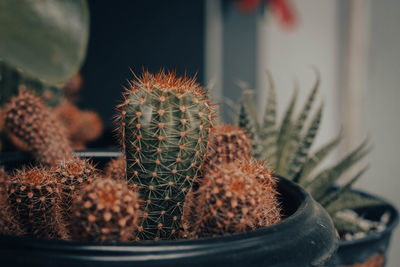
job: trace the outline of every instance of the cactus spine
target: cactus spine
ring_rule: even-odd
[[[96,181],[83,187],[81,194],[73,200],[72,212],[73,216],[72,231],[72,238],[76,240],[83,240],[100,242],[113,241],[127,241],[133,238],[135,228],[137,227],[137,221],[139,213],[139,203],[135,193],[128,189],[127,184],[123,181],[116,181],[109,179],[97,179]]]
[[[111,160],[107,165],[104,171],[104,176],[111,179],[116,180],[126,180],[126,160],[125,155],[124,155],[117,158]]]
[[[209,132],[212,122],[212,107],[204,89],[197,84],[194,79],[185,77],[179,78],[173,73],[166,73],[162,71],[155,75],[145,72],[141,76],[130,82],[130,86],[126,91],[123,104],[121,106],[121,130],[127,163],[127,179],[128,183],[138,187],[140,195],[144,200],[143,207],[143,217],[138,231],[141,239],[173,238],[181,227],[181,219],[183,202],[206,152]]]
[[[12,135],[13,135],[22,143],[21,146],[28,148],[38,161],[50,165],[56,165],[60,160],[71,159],[73,156],[65,130],[56,117],[40,98],[30,91],[20,90],[18,96],[13,97],[5,107],[5,129]]]
[[[65,225],[62,219],[60,206],[61,198],[57,182],[53,178],[48,169],[36,167],[28,170],[17,170],[8,182],[8,200],[10,204],[13,215],[15,215],[24,233],[30,236],[47,239],[68,239],[68,234]]]

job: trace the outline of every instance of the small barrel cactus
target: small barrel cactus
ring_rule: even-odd
[[[116,180],[126,180],[126,159],[124,155],[117,158],[111,160],[107,165],[104,171],[104,176],[111,179]]]
[[[142,208],[143,214],[139,228],[139,238],[144,239],[165,239],[174,238],[181,228],[182,208],[186,194],[189,190],[207,149],[208,136],[212,123],[213,114],[210,102],[204,89],[197,84],[193,78],[183,77],[179,78],[173,73],[167,73],[163,71],[155,75],[145,72],[130,83],[124,95],[124,102],[120,106],[120,128],[123,139],[123,145],[127,163],[127,179],[128,183],[138,187],[140,195],[144,200]]]
[[[20,90],[18,95],[11,98],[10,102],[4,107],[5,119],[5,128],[8,133],[16,137],[19,141],[23,143],[23,147],[27,148],[35,157],[38,161],[48,165],[55,165],[61,160],[69,159],[73,157],[72,149],[69,143],[65,130],[56,117],[40,98],[30,91]]]
[[[10,205],[11,211],[18,221],[22,231],[27,235],[39,238],[50,239],[68,239],[68,233],[62,218],[60,206],[61,199],[58,184],[53,178],[50,171],[42,167],[36,167],[26,170],[17,170],[7,183],[8,193],[8,201]]]
[[[247,159],[251,157],[251,142],[248,136],[245,131],[240,128],[236,126],[230,125],[221,125],[213,128],[210,134],[209,141],[209,146],[207,156],[207,163],[211,166],[215,164],[219,164],[223,162],[232,162],[238,160]]]
[[[191,238],[209,236],[214,236],[239,232],[244,232],[279,222],[281,217],[279,205],[277,199],[277,192],[275,186],[275,181],[271,174],[261,163],[251,160],[244,160],[214,166],[205,173],[201,184],[196,192],[190,192],[187,197],[184,209],[183,223],[185,228],[186,235]]]
[[[80,191],[83,186],[92,182],[97,174],[97,171],[89,160],[83,159],[74,158],[70,160],[61,161],[57,167],[52,169],[52,174],[55,179],[59,183],[62,196],[62,200],[61,207],[63,211],[64,218],[66,222],[70,222],[70,213],[71,203],[75,193]]]
[[[139,214],[139,203],[135,193],[127,188],[126,181],[116,181],[109,179],[97,179],[91,184],[89,184],[82,188],[81,194],[74,199],[72,208],[73,222],[71,226],[72,236],[73,240],[82,240],[99,242],[116,241],[127,241],[133,239],[135,230],[137,226],[137,221]]]

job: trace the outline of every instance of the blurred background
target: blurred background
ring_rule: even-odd
[[[331,1],[309,0],[292,0],[286,10],[272,9],[255,1],[246,1],[250,5],[239,5],[229,0],[191,0],[114,1],[111,5],[106,1],[89,1],[91,16],[90,36],[87,57],[81,72],[84,78],[84,91],[79,103],[81,107],[98,111],[108,127],[112,127],[113,107],[119,102],[122,88],[132,76],[129,67],[136,73],[140,73],[143,67],[155,72],[163,67],[177,70],[178,74],[197,74],[199,82],[209,88],[215,101],[222,104],[224,118],[229,121],[233,112],[228,105],[230,101],[238,101],[242,89],[237,84],[244,80],[256,93],[259,111],[263,112],[266,100],[267,78],[264,70],[269,70],[273,76],[277,91],[279,117],[287,104],[294,89],[294,80],[298,80],[300,91],[300,101],[304,100],[316,79],[312,66],[316,67],[321,74],[320,99],[325,101],[324,115],[316,146],[336,136],[342,128],[345,138],[341,148],[334,157],[349,151],[359,144],[369,134],[374,142],[374,149],[367,159],[373,166],[358,183],[357,187],[384,197],[400,208],[400,178],[398,174],[400,143],[400,88],[400,1],[344,0]],[[400,233],[396,230],[389,255],[389,267],[395,267],[400,260]]]

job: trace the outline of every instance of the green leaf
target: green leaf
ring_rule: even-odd
[[[317,152],[310,154],[305,163],[300,177],[299,180],[299,184],[304,186],[304,182],[305,184],[309,175],[326,157],[333,149],[337,147],[343,137],[340,133],[339,135],[329,142],[320,148]]]
[[[362,169],[352,178],[344,185],[339,188],[339,189],[335,191],[330,193],[322,198],[319,203],[323,206],[325,207],[327,206],[334,201],[339,198],[345,193],[349,191],[355,182],[369,169],[370,165],[368,164],[367,166]]]
[[[318,202],[324,195],[327,190],[340,178],[342,174],[369,153],[370,149],[368,144],[369,144],[368,137],[362,144],[350,153],[334,166],[330,168],[323,171],[310,180],[310,181],[305,187]]]
[[[0,26],[0,57],[13,67],[18,68],[23,75],[38,79],[48,84],[58,84],[66,81],[79,70],[85,56],[88,39],[89,27],[89,14],[87,2],[84,0],[44,0],[40,1],[24,0],[2,0],[0,3]]]
[[[269,165],[273,166],[275,165],[277,145],[277,137],[276,118],[277,114],[276,109],[276,94],[272,77],[270,73],[266,72],[268,76],[269,80],[269,86],[268,93],[267,104],[263,120],[263,123],[260,132],[260,138],[262,143],[263,153],[262,158],[266,159]]]
[[[308,152],[313,143],[321,122],[323,107],[322,103],[313,119],[311,124],[307,132],[301,141],[296,152],[292,155],[292,159],[288,169],[288,178],[297,182],[300,176],[297,175],[303,168],[307,158]],[[297,181],[296,179],[297,176]]]
[[[17,69],[13,68],[4,62],[0,60],[0,108],[3,104],[7,103],[12,96],[17,95],[20,88],[25,88],[34,91],[37,95],[41,96],[44,101],[50,106],[54,106],[60,103],[63,96],[63,91],[58,87],[45,84],[40,81],[39,80],[23,76]]]
[[[338,198],[327,206],[325,208],[330,215],[333,216],[336,212],[347,209],[356,210],[356,209],[365,207],[370,206],[381,206],[385,204],[380,201],[372,198],[371,198],[363,196],[355,192],[349,191],[348,191],[341,194],[340,198]]]
[[[283,119],[280,127],[279,132],[277,144],[278,145],[277,150],[276,162],[276,166],[275,168],[278,174],[281,174],[284,169],[284,166],[285,162],[283,162],[286,155],[285,154],[285,148],[287,147],[287,143],[290,139],[290,133],[292,126],[292,115],[297,101],[298,93],[297,87],[294,92],[291,100],[288,107],[287,108]]]
[[[301,145],[301,134],[304,130],[306,122],[311,111],[316,95],[318,91],[320,82],[319,74],[316,70],[316,75],[317,79],[300,113],[295,122],[290,134],[291,136],[289,144],[287,148],[287,154],[288,158],[285,158],[285,161],[291,161],[294,153],[298,150]],[[292,176],[288,173],[289,177]]]

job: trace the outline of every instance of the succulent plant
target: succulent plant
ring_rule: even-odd
[[[105,168],[104,172],[104,176],[111,179],[116,180],[126,180],[126,160],[125,155],[120,156],[120,157],[110,160]]]
[[[55,165],[61,160],[67,160],[73,158],[72,149],[70,145],[64,128],[57,119],[49,107],[47,107],[40,97],[29,91],[21,90],[18,95],[11,98],[10,102],[4,108],[5,126],[5,130],[17,140],[19,145],[29,150],[34,156],[37,161],[50,165]]]
[[[8,200],[12,214],[17,219],[20,226],[25,235],[39,238],[50,239],[68,239],[68,232],[62,218],[60,206],[61,200],[58,184],[53,178],[50,171],[43,167],[34,167],[26,170],[17,170],[11,177],[7,183],[8,196]]]
[[[86,159],[73,158],[69,160],[61,161],[57,167],[51,169],[51,173],[54,178],[60,185],[60,190],[62,198],[61,206],[65,222],[70,224],[71,218],[71,213],[70,211],[73,199],[75,194],[81,190],[84,186],[91,183],[96,177],[98,172],[90,161]]]
[[[83,240],[100,242],[115,241],[127,241],[133,239],[139,215],[139,202],[135,193],[128,188],[125,181],[116,181],[109,179],[96,179],[93,183],[86,185],[78,196],[74,199],[72,209],[73,220],[72,227],[72,238],[76,240]]]
[[[167,73],[162,71],[154,75],[146,72],[129,83],[124,96],[124,102],[120,106],[119,122],[127,164],[127,182],[139,188],[140,197],[144,199],[142,207],[143,213],[139,230],[143,230],[138,234],[141,239],[154,239],[173,238],[181,227],[182,208],[184,200],[206,152],[208,138],[213,116],[212,107],[205,91],[200,85],[196,83],[194,78],[178,77],[173,72]]]
[[[238,159],[243,159],[250,158],[251,154],[251,140],[243,129],[233,125],[221,125],[213,128],[210,134],[209,139],[209,145],[207,154],[206,158],[207,162],[204,166],[211,166],[215,164],[219,164],[223,162],[232,162]]]
[[[335,220],[334,212],[343,209],[351,209],[371,205],[377,205],[381,203],[354,194],[349,190],[353,183],[367,170],[368,166],[363,168],[347,181],[348,182],[337,190],[331,191],[336,182],[343,177],[344,173],[366,156],[371,148],[368,138],[356,148],[332,166],[319,171],[317,167],[338,145],[342,138],[340,134],[332,140],[315,151],[310,151],[319,128],[324,104],[321,104],[311,119],[309,118],[319,87],[319,74],[317,80],[299,114],[294,116],[298,93],[296,89],[281,122],[277,124],[276,95],[271,76],[268,73],[270,82],[266,109],[262,121],[258,118],[257,113],[254,109],[255,105],[251,93],[244,91],[239,107],[238,125],[248,131],[253,128],[255,131],[248,132],[257,151],[262,151],[262,154],[255,154],[260,160],[266,160],[276,173],[300,184],[311,193],[314,198],[324,206]],[[346,224],[341,223],[339,231],[345,231]],[[349,229],[354,227],[349,225]]]
[[[244,232],[279,222],[281,217],[279,205],[277,199],[277,192],[275,186],[275,180],[264,165],[255,160],[246,159],[233,162],[217,164],[212,167],[207,169],[203,175],[201,183],[198,190],[190,192],[186,200],[183,219],[186,234],[190,237],[216,236],[231,233]]]

